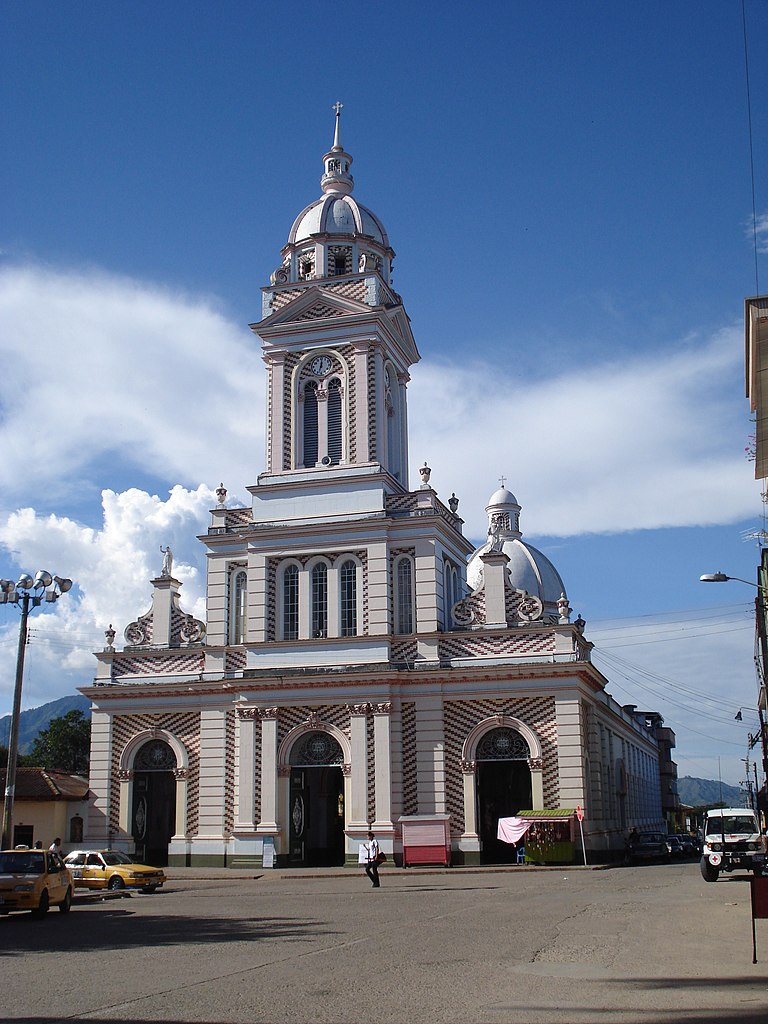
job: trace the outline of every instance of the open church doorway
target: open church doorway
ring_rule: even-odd
[[[481,864],[513,863],[516,859],[516,848],[497,839],[498,818],[513,816],[520,810],[529,809],[532,805],[531,773],[528,764],[530,753],[526,740],[515,730],[503,727],[491,730],[482,737],[476,750],[479,834],[481,845]]]
[[[290,754],[289,865],[299,867],[343,866],[345,859],[343,753],[337,741],[325,732],[315,731],[295,742]]]
[[[176,782],[174,773],[177,766],[175,754],[169,744],[162,740],[152,739],[140,747],[134,760],[133,799],[131,818],[136,860],[154,866],[167,866],[169,845],[175,829],[176,799]]]

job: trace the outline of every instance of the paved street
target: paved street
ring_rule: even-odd
[[[762,1022],[768,1018],[768,921],[758,920],[758,964],[753,966],[748,877],[724,877],[715,885],[702,882],[697,863],[605,870],[403,872],[384,868],[382,888],[374,891],[358,872],[295,874],[274,871],[245,879],[221,872],[178,872],[165,890],[152,896],[80,897],[68,917],[52,911],[42,923],[20,914],[0,919],[0,1019],[40,1024],[64,1021],[253,1024],[388,1022],[491,1024],[498,1022]]]

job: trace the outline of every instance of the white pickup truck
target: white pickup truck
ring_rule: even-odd
[[[708,811],[705,818],[704,835],[701,863],[701,873],[706,882],[716,882],[720,872],[742,868],[762,875],[766,860],[765,840],[754,812],[747,808],[723,808]]]

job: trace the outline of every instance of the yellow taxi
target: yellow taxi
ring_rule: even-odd
[[[119,851],[107,849],[103,850],[80,850],[69,853],[64,862],[73,874],[75,886],[93,889],[106,889],[114,891],[129,888],[138,889],[144,893],[153,893],[166,882],[166,877],[161,869],[134,862],[129,856]]]
[[[33,917],[43,918],[51,905],[57,905],[62,913],[68,913],[71,907],[74,883],[72,875],[56,852],[19,847],[12,850],[0,851],[0,915],[6,915],[13,911],[31,911]]]

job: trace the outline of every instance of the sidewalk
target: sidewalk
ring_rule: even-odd
[[[264,869],[216,867],[168,867],[164,869],[169,882],[177,880],[211,880],[258,879],[268,875],[271,879],[283,880],[320,877],[331,878],[353,877],[363,869],[361,865],[354,864],[347,867],[313,868],[268,868]],[[622,864],[570,865],[511,865],[425,866],[399,867],[388,861],[382,870],[388,877],[399,876],[462,875],[505,873],[564,872],[606,870]]]

